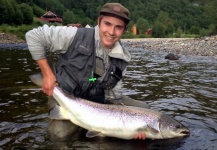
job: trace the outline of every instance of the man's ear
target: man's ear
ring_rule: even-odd
[[[100,24],[100,18],[98,16],[97,21],[99,27]]]

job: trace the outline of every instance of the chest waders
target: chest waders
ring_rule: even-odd
[[[72,43],[66,53],[60,54],[57,62],[57,66],[56,73],[57,81],[62,89],[66,92],[75,96],[83,98],[100,103],[104,103],[105,95],[104,90],[111,89],[122,79],[122,72],[125,68],[128,63],[123,60],[114,58],[110,58],[110,62],[109,66],[102,76],[99,80],[94,77],[94,73],[96,58],[95,42],[94,33],[94,28],[79,28],[76,34]]]

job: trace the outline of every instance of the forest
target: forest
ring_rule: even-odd
[[[99,13],[100,8],[107,2],[119,2],[130,10],[130,16],[131,20],[128,26],[128,30],[134,25],[136,25],[140,35],[144,34],[147,29],[152,29],[152,37],[170,37],[174,35],[185,34],[198,35],[202,36],[207,35],[216,34],[217,24],[217,9],[214,7],[217,6],[217,0],[132,0],[134,1],[126,0],[58,0],[0,0],[0,26],[5,25],[13,26],[30,25],[34,24],[37,21],[34,18],[42,16],[46,11],[51,11],[57,14],[63,18],[63,25],[66,25],[70,23],[78,23],[84,26],[87,24],[92,25],[96,25],[96,21]],[[41,25],[38,22],[37,25]]]

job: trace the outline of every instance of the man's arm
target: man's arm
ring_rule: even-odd
[[[40,68],[43,75],[42,87],[42,91],[48,95],[52,95],[53,88],[56,83],[56,78],[49,65],[47,61],[46,55],[46,51],[48,50],[53,52],[57,51],[61,52],[65,52],[71,44],[77,31],[77,28],[73,27],[59,26],[50,26],[44,25],[44,26],[36,28],[27,32],[26,35],[26,41],[28,45],[28,47],[33,59],[36,60],[36,61]]]
[[[46,58],[46,51],[48,50],[54,52],[66,52],[68,48],[71,44],[73,40],[76,33],[77,33],[77,29],[76,27],[56,26],[50,26],[44,25],[44,26],[36,28],[27,32],[25,36],[27,44],[28,44],[28,48],[34,60],[38,60]]]
[[[48,95],[51,96],[53,92],[54,85],[56,84],[56,78],[49,65],[47,61],[47,59],[43,59],[39,60],[36,60],[36,61],[40,68],[43,75],[42,87],[42,91]]]

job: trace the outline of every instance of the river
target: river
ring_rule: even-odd
[[[123,140],[112,138],[97,138],[89,139],[85,137],[85,131],[83,131],[77,136],[72,138],[66,142],[56,141],[54,142],[47,132],[47,98],[40,90],[40,89],[31,82],[28,76],[39,71],[37,66],[26,49],[0,49],[0,116],[0,149],[57,149],[90,150],[95,149],[110,150],[134,150],[132,149],[141,150],[149,149],[160,150],[193,150],[204,149],[213,150],[217,149],[217,70],[217,60],[211,57],[207,57],[187,56],[181,55],[181,59],[177,61],[173,61],[164,59],[166,53],[162,52],[158,52],[137,48],[129,47],[132,58],[124,82],[123,94],[128,95],[141,101],[146,101],[152,109],[164,112],[177,120],[189,128],[191,133],[189,137],[179,139],[157,140],[147,140],[143,141],[137,140]]]

